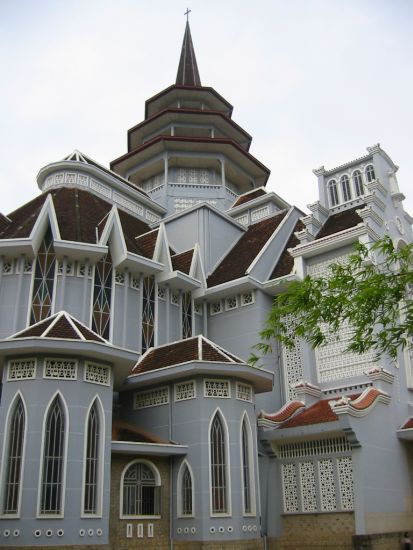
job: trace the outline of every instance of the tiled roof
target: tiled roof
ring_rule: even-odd
[[[159,229],[154,230],[146,233],[136,237],[136,241],[138,246],[143,252],[146,257],[152,259],[154,252],[157,240]]]
[[[208,287],[218,285],[244,276],[248,268],[285,217],[287,212],[285,211],[281,213],[250,226],[246,232],[241,237],[208,279]]]
[[[372,405],[378,396],[382,395],[381,391],[375,388],[371,387],[366,390],[356,399],[351,401],[351,405],[354,409],[361,410],[366,409]]]
[[[162,444],[169,444],[170,442],[162,439],[155,435],[142,429],[134,424],[119,420],[120,419],[115,419],[112,424],[112,441],[121,441],[145,443]]]
[[[293,248],[299,244],[299,240],[294,233],[300,231],[305,228],[303,223],[300,219],[294,228],[293,232],[290,237],[269,279],[273,279],[287,275],[288,275],[292,272],[294,265],[294,260],[288,251],[288,249]]]
[[[87,341],[93,341],[103,343],[107,343],[104,339],[64,311],[61,311],[48,318],[37,323],[11,336],[10,339],[29,338],[33,337],[66,339],[70,340]]]
[[[285,404],[277,413],[273,414],[268,414],[264,412],[260,413],[260,417],[275,423],[281,423],[292,417],[298,411],[304,407],[303,402],[297,400],[293,400]]]
[[[171,257],[172,264],[173,270],[177,270],[189,275],[191,265],[194,252],[194,249],[190,249],[190,250],[177,254]]]
[[[292,427],[323,423],[330,422],[338,420],[337,415],[332,411],[328,400],[320,400],[297,414],[292,418],[283,423],[279,429],[292,428]]]
[[[254,199],[267,194],[265,190],[261,188],[260,188],[253,191],[250,191],[239,196],[237,200],[234,203],[231,208],[234,208],[250,201]]]
[[[328,236],[344,230],[348,229],[357,225],[363,221],[361,217],[357,214],[356,210],[361,208],[362,206],[358,205],[358,206],[351,209],[345,210],[332,215],[327,219],[324,225],[317,235],[316,239]]]
[[[400,429],[412,429],[413,427],[413,417],[410,417],[401,427]]]
[[[132,370],[131,375],[141,374],[147,372],[187,362],[196,361],[234,363],[243,364],[242,360],[228,353],[222,348],[200,335],[187,339],[150,349],[143,355]]]

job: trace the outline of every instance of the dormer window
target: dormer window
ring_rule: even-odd
[[[350,200],[351,200],[351,194],[349,177],[347,175],[343,175],[340,179],[341,186],[343,198],[344,203]]]
[[[352,176],[354,187],[355,196],[358,197],[362,196],[364,193],[362,177],[361,171],[359,170],[355,170]]]
[[[328,185],[330,200],[331,206],[335,206],[338,204],[339,200],[338,196],[337,183],[335,179],[329,181]]]
[[[373,165],[368,165],[366,168],[366,178],[368,183],[369,183],[373,182],[376,178],[374,169]]]

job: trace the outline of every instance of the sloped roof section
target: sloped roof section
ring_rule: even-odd
[[[189,275],[190,270],[193,256],[194,253],[194,249],[190,249],[190,250],[171,256],[172,265],[173,269]]]
[[[242,360],[225,351],[224,349],[199,334],[198,336],[154,348],[149,349],[140,359],[132,370],[131,375],[135,375],[177,365],[183,363],[194,361],[230,363],[245,364]]]
[[[300,231],[305,227],[302,221],[300,219],[294,228],[293,232],[290,237],[269,279],[273,279],[288,275],[292,272],[294,265],[294,260],[288,250],[297,246],[300,242],[294,233]]]
[[[215,270],[208,278],[207,284],[209,288],[244,276],[248,268],[285,217],[288,212],[284,211],[275,216],[261,221],[249,227]]]
[[[187,20],[185,31],[177,74],[176,81],[176,85],[196,87],[202,87],[193,45],[188,21]]]
[[[35,337],[44,338],[53,338],[83,341],[91,341],[103,343],[107,343],[107,341],[84,325],[66,312],[61,311],[48,318],[37,323],[9,337],[9,339],[31,338]]]
[[[234,203],[231,208],[234,208],[253,200],[259,197],[267,194],[265,190],[262,188],[258,188],[258,189],[251,191],[250,191],[239,196],[237,200]]]
[[[362,208],[359,204],[358,206],[351,209],[345,210],[332,215],[327,219],[324,225],[317,235],[316,239],[322,238],[350,228],[354,227],[363,221],[361,217],[357,214],[356,210]]]
[[[155,230],[148,232],[136,237],[136,241],[137,245],[142,252],[145,257],[152,259],[153,257],[156,244],[158,236],[159,229],[155,229]]]
[[[115,419],[112,424],[112,441],[120,441],[144,443],[163,444],[169,444],[172,442],[161,439],[156,435],[142,429],[142,428],[131,423],[126,422],[119,419]]]

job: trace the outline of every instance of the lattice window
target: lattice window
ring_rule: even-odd
[[[254,303],[254,296],[253,292],[248,292],[241,295],[241,304],[242,306],[246,306]]]
[[[194,313],[198,315],[202,315],[203,311],[203,304],[201,302],[198,302],[194,303]]]
[[[143,277],[142,316],[142,339],[141,352],[144,353],[150,348],[154,346],[155,315],[155,281],[154,276]]]
[[[21,360],[13,360],[9,361],[8,367],[8,371],[7,380],[10,381],[32,379],[36,378],[36,359],[23,359]]]
[[[292,386],[303,379],[303,360],[302,341],[300,338],[294,337],[294,346],[290,348],[283,346],[282,347],[283,370],[285,382],[285,386],[287,399],[291,400],[296,397],[296,392]],[[292,338],[293,328],[293,318],[290,314],[284,317],[284,321],[289,328],[288,335]]]
[[[158,299],[165,301],[166,299],[166,288],[164,287],[158,286]]]
[[[224,427],[223,422],[217,412],[211,424],[210,435],[210,453],[211,475],[211,503],[212,513],[217,514],[227,513],[228,509],[227,486],[227,452]]]
[[[32,273],[33,267],[33,261],[31,260],[25,260],[24,265],[23,271],[25,274],[29,274]]]
[[[175,291],[172,291],[170,295],[170,301],[172,305],[179,306],[179,293]]]
[[[337,458],[338,477],[340,489],[340,501],[341,509],[346,510],[353,510],[354,508],[353,476],[352,458],[350,457]]]
[[[208,170],[202,169],[200,171],[200,176],[199,178],[200,184],[209,184],[209,174]]]
[[[302,508],[302,512],[317,512],[317,496],[316,491],[315,468],[313,461],[307,461],[299,463],[300,483],[301,488]]]
[[[55,379],[64,380],[77,380],[77,360],[51,359],[46,359],[44,366],[43,378]]]
[[[192,319],[193,315],[192,306],[192,297],[190,292],[186,292],[182,294],[182,312],[181,310],[182,318],[182,339],[190,338],[192,335]]]
[[[252,386],[248,384],[240,383],[242,382],[237,382],[236,385],[236,398],[243,401],[252,402],[253,393],[252,392]]]
[[[119,285],[124,285],[125,283],[125,275],[124,273],[117,270],[115,272],[115,283]]]
[[[135,392],[134,397],[134,409],[139,409],[162,405],[169,403],[169,387],[163,387],[155,389],[146,391]]]
[[[15,265],[15,261],[13,260],[5,260],[3,263],[2,270],[2,274],[5,275],[10,275],[14,274]]]
[[[66,183],[72,184],[76,183],[76,174],[74,173],[66,173],[65,175],[65,179]]]
[[[299,512],[298,501],[297,477],[295,464],[282,464],[281,467],[282,476],[283,498],[283,502],[284,512],[290,513]]]
[[[111,371],[109,366],[88,362],[85,365],[84,376],[84,380],[87,382],[104,385],[109,387],[111,383]]]
[[[100,427],[99,413],[96,400],[92,406],[89,413],[87,425],[87,438],[86,443],[85,466],[84,496],[83,505],[83,512],[86,514],[96,514],[98,510],[99,472],[99,467]]]
[[[237,296],[233,296],[225,299],[225,309],[228,310],[236,309],[238,306],[238,300]]]
[[[110,252],[108,251],[107,255],[97,262],[95,268],[94,287],[93,302],[92,325],[92,330],[106,339],[109,339],[110,333],[111,307],[113,266]]]
[[[196,397],[196,387],[194,381],[184,382],[175,384],[175,401],[180,401],[185,400],[192,399]]]
[[[67,262],[65,272],[66,276],[73,276],[74,274],[74,264],[71,262]],[[64,270],[64,266],[63,262],[59,261],[57,265],[58,265],[57,274],[59,275],[63,275]]]
[[[130,279],[130,287],[135,290],[139,290],[140,286],[140,281],[139,277],[133,276],[131,274]]]
[[[235,217],[235,221],[236,221],[242,225],[247,226],[248,224],[248,214],[245,214],[243,215],[236,218]]]
[[[334,476],[334,465],[332,459],[324,459],[319,461],[318,460],[319,480],[319,485],[321,501],[321,511],[334,511],[337,509],[336,490]]]
[[[56,261],[53,244],[53,237],[50,227],[49,227],[41,244],[38,253],[35,264],[35,268],[30,320],[30,324],[36,323],[50,316],[52,308]]]
[[[231,398],[230,391],[230,383],[228,380],[206,379],[204,381],[204,397],[219,398]]]
[[[222,311],[222,305],[221,301],[219,301],[210,304],[210,313],[211,315],[215,315],[221,313]]]
[[[90,182],[90,188],[108,198],[110,198],[112,193],[111,189],[105,185],[104,185],[97,181],[98,180],[91,179]]]
[[[315,440],[299,442],[287,443],[280,446],[280,458],[284,459],[317,456],[323,454],[350,452],[351,450],[351,446],[345,438],[336,437],[338,438],[329,438],[321,440]]]
[[[79,277],[83,277],[87,276],[88,278],[92,278],[93,272],[93,266],[91,265],[86,266],[86,264],[78,264],[78,269],[77,273]]]
[[[270,212],[269,206],[266,206],[259,209],[255,210],[251,212],[251,221],[254,222],[262,219],[268,216],[269,216]]]
[[[179,168],[177,174],[177,179],[178,183],[186,183],[187,181],[187,173],[185,169],[181,168]]]
[[[4,514],[17,514],[19,510],[20,490],[23,459],[23,447],[25,430],[26,416],[22,400],[19,396],[13,405],[13,411],[8,425],[7,444],[7,453],[5,457],[5,463],[6,471],[4,489],[4,499],[2,507]]]

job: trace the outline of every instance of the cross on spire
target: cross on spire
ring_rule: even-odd
[[[192,10],[191,11],[188,7],[186,11],[186,12],[183,14],[187,16],[187,23],[189,19],[189,14]]]

